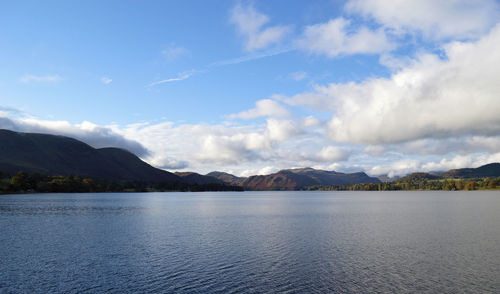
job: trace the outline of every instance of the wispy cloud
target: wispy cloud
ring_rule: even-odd
[[[285,36],[291,32],[291,28],[288,26],[272,26],[264,27],[270,20],[268,16],[256,11],[253,5],[243,6],[239,3],[231,12],[231,16],[230,21],[236,25],[238,31],[246,40],[245,49],[248,51],[252,51],[262,49],[274,44],[279,43]]]
[[[187,49],[174,43],[171,43],[166,49],[162,50],[161,54],[162,54],[165,59],[170,62],[177,59],[178,58],[191,52]]]
[[[291,73],[288,76],[288,78],[296,81],[300,81],[306,78],[309,75],[306,72],[302,71],[299,71]]]
[[[108,77],[101,77],[101,79],[100,79],[103,84],[107,85],[111,83],[112,81],[112,79]]]
[[[364,26],[353,32],[351,26],[353,21],[340,17],[323,23],[312,25],[306,27],[302,36],[296,42],[299,48],[310,53],[323,54],[329,57],[333,57],[357,54],[377,54],[390,51],[396,47],[388,38],[384,30],[382,29],[373,30]]]
[[[63,79],[61,76],[57,75],[43,75],[41,76],[37,75],[27,74],[18,79],[23,83],[30,83],[35,82],[40,83],[56,83],[62,81]]]
[[[148,85],[150,87],[166,83],[168,83],[185,80],[189,78],[195,74],[202,71],[196,70],[192,70],[190,71],[179,73],[177,77],[165,79],[153,82]]]
[[[247,55],[235,58],[223,60],[218,61],[211,63],[202,70],[196,70],[196,69],[179,73],[177,77],[160,80],[150,83],[148,87],[156,86],[156,85],[184,80],[189,78],[193,76],[194,74],[207,72],[209,68],[225,66],[233,65],[247,62],[278,55],[286,53],[295,50],[292,48],[280,48],[259,53]]]
[[[270,50],[263,52],[252,54],[247,55],[235,58],[218,61],[212,63],[207,67],[215,67],[231,65],[252,61],[268,57],[270,57],[290,52],[294,50],[293,48],[288,47],[286,48],[282,48],[278,49]]]

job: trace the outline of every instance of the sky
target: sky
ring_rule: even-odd
[[[346,172],[363,171],[371,175],[401,176],[414,171],[441,171],[454,168],[475,167],[500,160],[500,0],[414,0],[216,1],[0,1],[0,128],[24,132],[35,132],[72,136],[96,148],[113,147],[125,148],[154,166],[171,171],[195,171],[203,174],[216,170],[243,176],[272,173],[285,168],[309,167]]]

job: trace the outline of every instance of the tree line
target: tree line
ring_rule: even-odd
[[[466,190],[491,190],[500,189],[500,177],[495,178],[460,179],[418,180],[420,181],[400,181],[377,183],[368,183],[344,185],[318,186],[311,186],[306,188],[306,190],[331,191],[389,191],[406,190],[404,191],[413,190],[443,190],[447,191]]]
[[[95,179],[71,175],[67,176],[52,176],[35,173],[28,173],[21,171],[12,176],[6,173],[0,172],[0,194],[15,193],[78,193],[101,192],[145,192],[190,191],[194,192],[205,191],[243,191],[241,187],[225,185],[216,183],[199,185],[180,182],[161,182],[155,183],[140,181],[123,181],[99,179]]]

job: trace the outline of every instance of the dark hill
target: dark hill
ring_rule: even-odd
[[[176,172],[175,174],[183,179],[183,181],[189,184],[205,185],[208,184],[224,184],[224,182],[214,177],[213,177],[206,175],[205,176],[194,172]]]
[[[349,173],[349,174],[332,171],[319,170],[311,168],[304,168],[300,169],[294,169],[288,170],[297,174],[307,176],[317,181],[318,185],[343,185],[363,183],[378,183],[381,181],[379,179],[374,177],[369,177],[365,172]]]
[[[5,130],[0,130],[0,170],[12,174],[22,171],[33,173],[40,173],[50,175],[76,175],[101,179],[155,182],[181,182],[181,178],[169,172],[155,168],[144,162],[133,154],[125,150],[116,148],[108,148],[96,149],[80,141],[68,137],[33,133],[22,133]]]
[[[400,178],[395,180],[395,182],[419,182],[425,180],[437,180],[442,178],[441,176],[435,175],[428,173],[420,172],[416,172]]]
[[[477,168],[471,168],[453,169],[446,172],[440,174],[441,177],[446,178],[472,178],[495,177],[500,177],[500,163],[491,163]]]

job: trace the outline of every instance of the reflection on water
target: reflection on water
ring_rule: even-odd
[[[289,293],[385,293],[500,293],[500,192],[489,192],[304,192],[84,194],[10,195],[0,197],[0,293],[87,293],[99,292],[122,293],[126,292],[238,293],[284,292]]]

